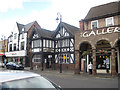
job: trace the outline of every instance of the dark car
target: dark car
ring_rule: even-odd
[[[5,64],[4,66],[4,63],[0,62],[0,67],[4,68]]]
[[[23,89],[28,90],[32,88],[32,90],[36,89],[38,90],[42,90],[40,89],[45,90],[61,90],[61,87],[49,80],[38,74],[26,71],[11,70],[8,70],[4,71],[0,71],[0,90],[25,90]]]
[[[17,64],[13,62],[8,62],[6,65],[7,70],[8,69],[9,69],[19,70],[17,69],[22,70],[24,69],[24,66],[20,64]]]

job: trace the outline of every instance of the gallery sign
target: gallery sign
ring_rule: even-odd
[[[107,34],[116,33],[120,32],[120,27],[107,27],[109,28],[105,28],[100,30],[92,30],[89,32],[87,31],[83,33],[81,33],[81,37],[87,37],[94,36]]]

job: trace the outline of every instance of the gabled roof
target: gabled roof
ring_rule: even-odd
[[[16,23],[18,27],[19,32],[21,29],[22,31],[22,28],[26,25],[20,24],[16,22]]]
[[[23,28],[24,28],[25,31],[28,31],[31,27],[36,21],[29,23],[25,25],[17,23],[18,28],[20,33],[21,33]]]
[[[118,2],[113,2],[101,5],[94,7],[91,8],[88,13],[84,20],[91,20],[100,18],[104,18],[109,16],[120,15],[120,1],[116,1]]]
[[[55,36],[62,26],[63,27],[68,31],[68,32],[74,36],[75,34],[75,32],[79,31],[79,28],[76,27],[72,25],[65,23],[66,22],[61,22],[58,26],[56,30],[53,35],[53,38]]]
[[[53,36],[54,31],[47,30],[42,28],[41,29],[35,28],[36,32],[37,32],[39,37],[42,38],[40,37],[45,38],[53,39],[52,38],[52,34]]]

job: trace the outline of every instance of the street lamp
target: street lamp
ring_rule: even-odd
[[[62,40],[60,40],[60,73],[62,73],[62,58],[63,58],[61,54],[61,50],[62,44]]]
[[[60,24],[62,21],[62,14],[61,16],[60,12],[57,13],[57,19],[56,17],[57,24],[60,19]]]
[[[60,59],[59,57],[60,63],[60,73],[62,73],[62,62],[61,49],[62,45],[61,44],[62,44],[62,40],[59,40],[60,44]],[[56,17],[57,24],[60,19],[60,24],[62,21],[62,14],[61,16],[60,12],[57,13],[57,19]]]

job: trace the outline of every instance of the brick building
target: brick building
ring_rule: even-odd
[[[113,2],[98,6],[94,7],[90,9],[87,15],[84,19],[80,21],[80,29],[79,33],[76,33],[75,38],[75,56],[76,62],[75,69],[75,73],[80,73],[80,71],[87,72],[88,72],[88,67],[87,67],[90,62],[92,62],[93,66],[93,70],[92,70],[94,75],[97,73],[111,73],[111,75],[115,75],[118,73],[120,73],[120,10],[120,3],[119,1],[117,2]]]
[[[7,51],[7,46],[8,40],[7,39],[3,40],[3,38],[0,42],[0,62],[4,62],[5,58],[6,58],[5,54]]]

